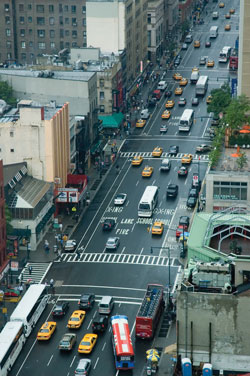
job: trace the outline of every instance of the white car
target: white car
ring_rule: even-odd
[[[64,247],[64,251],[67,252],[74,252],[77,244],[76,241],[77,240],[67,240]]]
[[[125,202],[127,198],[127,194],[123,193],[118,193],[120,194],[117,194],[114,200],[114,205],[123,205]]]
[[[112,237],[108,238],[106,245],[106,250],[117,250],[117,249],[119,246],[120,242],[120,238],[118,237]]]

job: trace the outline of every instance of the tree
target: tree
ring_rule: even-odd
[[[11,86],[9,86],[7,82],[3,81],[0,81],[0,99],[4,100],[6,103],[13,106],[14,105],[16,105],[16,99],[13,95],[13,91]]]
[[[225,113],[227,108],[231,102],[231,97],[230,88],[228,84],[224,83],[221,87],[220,89],[215,89],[211,90],[212,100],[210,104],[208,105],[207,110],[208,112],[212,112],[216,115],[217,115],[221,112]]]
[[[181,25],[181,27],[182,35],[189,31],[190,27],[190,22],[188,20],[184,20],[184,21]]]
[[[12,218],[11,213],[6,204],[5,205],[5,212],[6,228],[6,233],[7,235],[11,235],[13,231],[13,226],[12,228],[11,222]]]
[[[248,122],[248,118],[246,114],[250,109],[250,104],[249,99],[244,95],[242,95],[237,98],[232,99],[229,105],[226,110],[226,116],[225,114],[224,122],[229,125],[229,127],[233,130],[241,128],[242,126]]]
[[[240,156],[237,158],[236,162],[239,168],[239,169],[243,169],[243,168],[247,163],[247,157],[245,152],[241,152]]]

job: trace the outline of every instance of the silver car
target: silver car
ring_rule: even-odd
[[[117,194],[114,200],[114,204],[117,205],[123,205],[125,202],[127,198],[127,194],[123,193],[118,193],[120,194]]]
[[[72,333],[65,333],[62,338],[59,344],[59,349],[62,350],[68,351],[72,350],[72,349],[76,342],[76,334]]]
[[[91,360],[86,358],[87,359],[80,359],[78,363],[77,367],[75,371],[75,375],[80,376],[88,376],[90,371],[91,365]]]
[[[67,240],[64,247],[64,251],[67,252],[74,252],[77,244],[76,241],[77,240]]]
[[[112,237],[108,238],[106,245],[106,250],[117,250],[117,249],[119,246],[120,242],[120,238],[118,237]]]

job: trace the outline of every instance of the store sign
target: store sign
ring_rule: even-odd
[[[11,271],[18,271],[19,266],[19,262],[17,261],[11,261],[10,266]]]

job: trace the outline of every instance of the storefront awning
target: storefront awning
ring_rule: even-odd
[[[114,113],[113,115],[107,116],[109,115],[103,116],[99,116],[98,119],[102,121],[102,128],[107,128],[118,129],[121,124],[124,118],[124,114],[122,113]]]
[[[91,150],[91,154],[94,154],[97,150],[101,144],[102,142],[102,140],[99,140],[97,143],[92,146]]]

